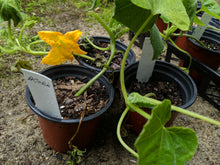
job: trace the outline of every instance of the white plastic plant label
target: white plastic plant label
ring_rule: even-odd
[[[209,20],[213,17],[212,16],[206,13],[205,12],[202,16],[201,20],[205,25],[206,26],[202,26],[198,25],[195,29],[192,35],[197,39],[200,40],[204,32],[207,27],[209,22],[211,21]]]
[[[152,60],[153,56],[153,48],[151,44],[150,38],[148,37],[146,37],[143,45],[142,53],[139,63],[136,77],[138,81],[144,83],[144,82],[148,82],[149,78],[151,77],[155,64],[155,60]]]
[[[56,97],[54,89],[52,82],[52,80],[44,75],[41,74],[36,72],[24,69],[21,69],[22,71],[28,86],[35,102],[35,106],[44,113],[52,117],[58,118],[62,119]]]

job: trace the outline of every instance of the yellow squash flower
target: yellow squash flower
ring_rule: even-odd
[[[86,52],[80,49],[78,43],[77,43],[82,33],[80,30],[74,30],[76,31],[67,32],[64,36],[62,33],[58,32],[46,31],[42,31],[38,32],[39,37],[51,46],[52,46],[52,48],[48,54],[48,55],[43,58],[41,62],[41,63],[51,65],[59,65],[59,64],[68,60],[72,61],[73,59],[73,55],[72,53],[84,55]]]

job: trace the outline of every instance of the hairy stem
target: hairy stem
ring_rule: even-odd
[[[21,29],[20,32],[18,42],[19,40],[20,45],[24,48],[26,47],[24,46],[22,40],[23,32],[25,28],[25,24],[24,24]]]
[[[106,51],[106,50],[110,50],[110,46],[105,48],[100,47],[96,45],[86,36],[85,37],[90,44],[95,48],[99,50]]]
[[[188,115],[192,117],[200,119],[208,122],[212,124],[214,124],[218,126],[220,126],[220,122],[217,121],[207,117],[201,115],[194,112],[189,111],[179,107],[172,105],[171,104],[171,109],[178,112]],[[150,102],[156,105],[161,104],[161,101],[156,100],[151,98],[146,97]]]
[[[125,100],[126,104],[129,102],[128,99],[126,88],[125,89],[124,73],[125,66],[128,55],[131,48],[131,47],[135,41],[136,39],[141,33],[146,26],[151,20],[153,17],[152,13],[140,28],[130,42],[123,57],[122,64],[121,63],[120,77],[120,81],[122,93]]]
[[[129,28],[126,28],[124,29],[116,35],[115,39],[116,37],[116,39],[119,38],[130,30]]]
[[[112,39],[115,38],[115,37],[112,31],[111,30],[105,23],[98,15],[94,13],[93,15],[98,21],[102,26],[108,33],[110,38]]]
[[[8,23],[8,38],[11,40],[9,41],[13,41],[12,38],[11,24],[11,20],[9,20]]]
[[[206,46],[199,40],[191,35],[183,33],[184,34],[179,34],[173,33],[172,36],[183,36],[191,38],[195,40],[197,41],[195,42],[197,42],[202,46],[206,48]]]
[[[71,53],[75,56],[78,56],[89,60],[94,62],[95,60],[95,59],[89,56],[85,55],[78,54],[74,53]]]
[[[127,107],[122,114],[118,122],[117,129],[117,136],[119,141],[125,149],[131,153],[131,154],[137,158],[139,157],[139,155],[125,143],[122,138],[120,134],[120,129],[124,119],[129,110],[129,108]]]
[[[180,51],[188,55],[190,59],[189,62],[188,68],[187,69],[189,70],[191,66],[192,62],[192,57],[189,53],[184,50],[180,48],[175,44],[171,38],[169,38],[169,41]]]
[[[86,83],[86,85],[81,88],[75,95],[75,96],[79,96],[90,86],[102,75],[106,72],[114,56],[115,52],[115,41],[114,37],[112,38],[110,38],[110,46],[111,54],[109,59],[107,63],[100,72],[89,81]]]

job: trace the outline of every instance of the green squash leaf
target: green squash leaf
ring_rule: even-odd
[[[152,46],[153,48],[153,59],[151,60],[154,60],[158,58],[160,55],[161,57],[161,54],[164,49],[164,44],[162,39],[160,35],[160,33],[156,25],[154,25],[152,29],[150,37]]]
[[[197,1],[193,0],[182,0],[182,2],[186,10],[188,16],[190,20],[189,29],[190,30],[192,30],[194,19],[196,16],[197,5]]]
[[[15,28],[16,27],[20,21],[21,22],[23,19],[23,15],[20,11],[20,1],[16,0],[0,0],[0,18],[5,21],[8,21],[12,19],[14,23]]]
[[[141,26],[151,14],[151,11],[149,10],[144,9],[135,5],[132,2],[131,4],[131,0],[115,0],[115,5],[113,17],[115,19],[119,22],[131,29],[133,32],[137,32]],[[150,22],[145,28],[142,32],[145,32],[152,28],[152,27],[156,21],[157,17],[157,15],[155,15],[151,20]]]
[[[184,5],[182,1],[183,0],[174,0],[176,1],[170,0],[131,0],[132,3],[146,10],[150,10],[153,14],[153,15],[157,15],[159,14],[166,20],[168,20],[178,28],[182,30],[188,30],[188,29],[190,25],[190,20],[187,13]]]
[[[135,143],[135,146],[139,155],[138,164],[139,165],[153,164],[154,165],[185,165],[193,156],[196,150],[198,144],[196,135],[194,131],[188,128],[173,127],[167,128],[164,127],[165,123],[170,119],[171,113],[171,102],[168,100],[164,100],[162,103],[152,110],[152,114],[151,117],[145,125],[143,129]]]
[[[201,2],[201,10],[214,17],[218,19],[220,19],[220,7],[216,1],[214,0],[200,0]]]

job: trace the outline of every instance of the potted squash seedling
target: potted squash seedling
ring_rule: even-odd
[[[209,67],[215,71],[217,70],[220,65],[220,41],[219,43],[220,35],[220,29],[218,29],[212,26],[207,26],[209,21],[211,17],[205,13],[204,13],[201,20],[206,19],[206,26],[197,25],[197,27],[193,27],[193,31],[186,31],[185,34],[189,37],[185,36],[179,37],[178,36],[176,44],[181,48],[187,52],[193,57]],[[199,85],[202,79],[203,79],[202,74],[198,73],[192,66],[189,73],[190,75],[198,85]],[[184,66],[184,61],[180,61],[180,66]],[[190,37],[191,36],[195,37],[198,41],[201,41],[201,43],[198,42],[194,39]]]
[[[200,19],[196,18],[194,22],[195,22],[195,27],[194,25],[192,29],[193,30],[184,32],[184,36],[179,36],[177,39],[176,43],[178,47],[184,50],[190,54],[193,57],[198,60],[212,69],[216,71],[220,65],[220,45],[219,38],[220,40],[219,18],[220,20],[219,11],[219,4],[215,3],[210,5],[210,2],[204,1],[199,1],[201,5],[200,9],[195,13],[202,13]],[[202,74],[198,73],[192,66],[189,73],[195,82],[199,85],[201,81],[203,78]],[[180,66],[184,66],[184,61],[180,60]],[[173,34],[176,35],[178,34]]]
[[[45,140],[54,150],[61,152],[66,152],[74,146],[81,148],[85,147],[94,133],[100,117],[110,106],[112,104],[114,97],[114,90],[112,86],[106,78],[102,76],[108,68],[115,53],[116,52],[112,50],[110,59],[108,60],[100,73],[96,74],[96,72],[90,71],[84,67],[76,65],[58,65],[68,60],[72,61],[74,56],[82,56],[92,61],[96,59],[87,56],[85,51],[81,50],[77,42],[81,36],[82,32],[78,30],[68,32],[64,35],[58,32],[51,32],[45,31],[39,32],[39,37],[40,39],[30,43],[26,43],[24,40],[24,33],[25,28],[35,25],[33,21],[25,21],[23,12],[21,13],[18,1],[9,1],[4,0],[0,1],[1,11],[1,19],[8,22],[8,29],[5,38],[5,44],[0,47],[5,53],[12,54],[18,51],[33,55],[48,55],[42,59],[42,63],[56,66],[50,67],[40,72],[40,74],[23,69],[31,69],[26,67],[28,63],[21,60],[15,66],[19,66],[18,70],[22,69],[28,84],[26,92],[26,100],[31,109],[38,115],[39,120]],[[44,47],[40,47],[45,51],[36,51],[31,49],[33,45],[47,42],[52,48],[50,52],[46,51]],[[18,36],[14,33],[12,26],[11,27],[13,21],[15,28],[19,23],[23,25]],[[126,32],[126,29],[114,34],[119,36]],[[112,49],[115,49],[115,40],[110,43]],[[112,35],[113,35],[113,31],[109,30]]]
[[[142,165],[149,164],[185,164],[192,158],[197,147],[197,140],[195,132],[193,130],[186,128],[181,128],[173,127],[165,128],[164,126],[170,118],[171,114],[171,109],[203,120],[220,126],[219,122],[191,112],[175,106],[168,100],[160,101],[153,99],[147,96],[143,96],[136,92],[130,93],[128,96],[125,84],[125,75],[124,66],[128,50],[135,41],[138,35],[149,30],[151,33],[151,41],[154,52],[154,59],[161,55],[161,52],[164,46],[157,43],[162,43],[161,36],[166,40],[169,40],[175,44],[170,38],[171,35],[177,28],[183,31],[191,30],[196,11],[197,2],[195,0],[185,1],[180,0],[178,1],[164,1],[160,0],[156,1],[150,0],[115,0],[115,9],[113,18],[122,23],[136,33],[131,41],[126,52],[125,53],[121,68],[120,76],[121,88],[126,105],[126,108],[122,114],[118,124],[117,131],[118,138],[122,145],[138,159],[138,164]],[[126,115],[129,111],[133,111],[137,112],[149,121],[144,126],[135,143],[135,145],[137,152],[126,145],[120,135],[120,127]],[[163,20],[168,23],[172,23],[172,26],[167,28],[162,35],[154,25],[154,24],[159,14]],[[150,108],[155,107],[152,111],[151,115],[143,111],[140,107],[146,107]],[[211,6],[217,3],[214,1],[209,1]]]
[[[87,69],[83,66],[75,65],[59,65],[67,60],[72,61],[76,55],[91,61],[95,61],[96,59],[86,55],[86,52],[80,49],[78,42],[82,32],[78,30],[68,32],[64,35],[58,32],[46,31],[42,31],[38,32],[39,37],[51,46],[53,47],[48,54],[42,60],[42,64],[55,65],[41,72],[41,74],[45,75],[53,80],[53,85],[49,85],[54,87],[59,107],[57,108],[60,112],[62,116],[52,116],[53,109],[51,110],[45,99],[39,96],[34,97],[34,90],[39,93],[39,89],[35,86],[26,90],[26,100],[31,109],[38,114],[41,127],[44,138],[51,148],[52,148],[56,151],[63,152],[76,148],[85,148],[89,142],[88,138],[92,136],[98,123],[100,116],[109,108],[113,101],[114,97],[114,91],[112,86],[109,82],[103,75],[107,70],[117,50],[115,49],[116,37],[114,36],[110,27],[104,26],[109,33],[109,35],[114,37],[110,42],[110,57],[106,63],[100,71],[101,72],[96,72]],[[39,82],[42,84],[47,84],[37,80],[27,75],[26,79],[30,88],[33,83]],[[125,33],[127,29],[120,31],[119,36]],[[96,16],[101,24],[103,24],[103,22],[100,18]],[[41,99],[39,103],[33,102],[38,100],[37,98]],[[47,91],[43,89],[41,89],[42,93]],[[94,48],[103,49],[96,46]],[[66,89],[70,93],[65,93]],[[44,103],[44,106],[39,106]],[[92,42],[88,39],[89,42]]]

